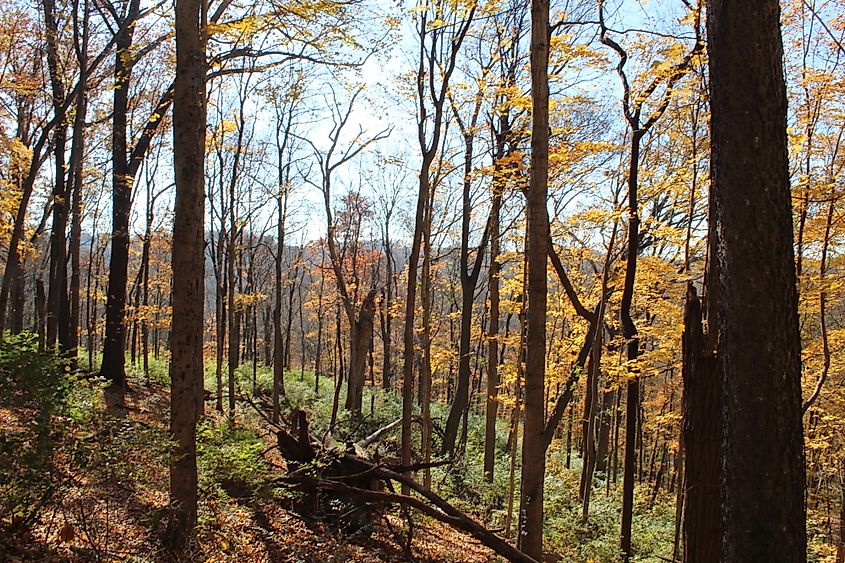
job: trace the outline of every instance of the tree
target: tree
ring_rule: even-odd
[[[331,265],[340,299],[350,328],[350,353],[346,407],[355,418],[360,418],[361,414],[366,359],[373,333],[377,288],[373,285],[361,299],[359,293],[362,283],[359,269],[359,239],[361,222],[365,215],[360,194],[351,193],[346,196],[348,222],[354,234],[349,259],[351,263],[351,280],[347,280],[344,268],[345,253],[338,248],[337,225],[333,211],[332,188],[332,175],[340,167],[352,160],[369,145],[390,136],[390,127],[367,137],[362,127],[358,130],[353,141],[346,146],[342,145],[342,135],[354,108],[357,97],[363,92],[363,86],[355,90],[345,108],[341,107],[332,89],[332,128],[329,134],[329,147],[325,153],[320,152],[312,142],[312,147],[320,168],[321,180],[319,187],[322,193],[327,225],[326,245],[329,251]]]
[[[549,96],[548,69],[550,37],[548,0],[531,0],[531,40],[530,55],[532,110],[530,175],[526,203],[526,268],[527,320],[524,400],[525,404],[520,501],[520,548],[529,556],[542,561],[543,515],[543,501],[546,445],[544,440],[545,420],[545,364],[547,293],[547,260],[549,240],[549,223],[547,207],[549,138]]]
[[[81,24],[79,20],[79,0],[74,0],[74,45],[79,67],[79,82],[74,119],[70,168],[69,176],[72,180],[71,215],[71,233],[69,246],[71,269],[69,285],[69,309],[68,346],[72,361],[76,363],[78,356],[79,337],[81,313],[80,304],[82,219],[82,198],[84,179],[85,122],[87,113],[88,95],[86,84],[88,79],[89,28],[90,8],[88,0],[83,0]]]
[[[525,27],[526,6],[520,3],[511,10],[500,16],[503,21],[496,23],[496,36],[499,47],[498,79],[500,83],[493,104],[497,111],[490,124],[493,131],[493,177],[491,183],[492,192],[489,225],[490,257],[488,272],[489,327],[487,333],[488,345],[485,423],[484,466],[485,479],[492,483],[495,462],[496,428],[499,402],[498,397],[500,353],[499,325],[500,321],[500,288],[501,214],[504,193],[513,171],[506,160],[514,150],[514,134],[512,130],[514,117],[508,94],[516,85],[517,72],[524,58],[520,48]]]
[[[67,258],[66,231],[69,206],[65,175],[67,131],[65,98],[66,88],[59,65],[58,24],[55,0],[44,0],[42,4],[44,13],[45,29],[45,41],[54,112],[53,152],[55,169],[52,196],[52,221],[50,243],[50,263],[49,290],[47,302],[47,321],[46,344],[48,348],[53,348],[58,337],[61,348],[65,350],[69,344],[67,331],[69,318],[69,308],[67,286]],[[84,91],[85,86],[80,83],[79,92]]]
[[[201,412],[203,370],[204,238],[205,177],[204,172],[206,114],[206,30],[207,6],[203,0],[176,0],[176,38],[177,48],[173,127],[176,194],[172,259],[173,278],[179,282],[173,285],[173,316],[170,342],[171,354],[170,372],[171,384],[171,430],[175,443],[170,469],[170,503],[174,512],[169,537],[174,546],[181,548],[190,537],[197,520],[196,424]]]
[[[121,14],[109,1],[105,5],[119,27],[115,36],[115,54],[111,142],[112,160],[112,225],[106,312],[106,326],[101,373],[118,389],[126,386],[125,359],[126,335],[126,313],[130,236],[129,232],[133,184],[164,115],[172,103],[174,87],[170,85],[164,90],[141,129],[134,146],[130,146],[130,83],[133,71],[138,62],[158,45],[158,40],[139,48],[133,42],[134,33],[139,22],[149,10],[141,10],[140,0],[130,0],[125,7],[125,12]]]
[[[464,145],[464,155],[461,200],[459,270],[458,274],[461,288],[461,316],[458,359],[458,377],[454,397],[447,420],[444,432],[442,449],[444,453],[453,453],[460,421],[469,405],[469,391],[471,375],[471,337],[473,305],[475,301],[475,293],[484,260],[485,250],[489,235],[489,222],[475,251],[474,260],[470,264],[470,237],[473,203],[471,195],[475,140],[477,135],[478,121],[487,88],[492,63],[492,55],[485,60],[478,61],[478,76],[474,77],[475,83],[470,86],[473,92],[469,109],[469,115],[464,118],[453,97],[450,96],[451,105]]]
[[[784,83],[778,1],[774,0],[739,2],[711,0],[708,5],[712,155],[711,168],[718,267],[718,361],[721,378],[722,469],[721,482],[722,524],[721,561],[806,561],[803,438],[801,416],[801,360],[786,131],[786,93]]]
[[[628,197],[628,226],[626,256],[627,261],[619,314],[622,333],[626,342],[626,357],[632,369],[626,388],[626,432],[620,543],[625,561],[630,559],[631,553],[634,483],[636,464],[636,443],[640,421],[640,375],[636,363],[641,354],[640,337],[631,311],[634,294],[638,258],[641,248],[639,184],[641,144],[644,137],[663,115],[668,107],[676,84],[688,72],[694,59],[703,48],[704,44],[700,36],[700,5],[687,4],[694,21],[695,40],[692,49],[683,56],[679,62],[671,64],[667,61],[655,66],[655,74],[648,79],[643,89],[634,98],[625,68],[629,55],[615,40],[609,37],[604,17],[604,1],[599,0],[600,41],[615,52],[618,58],[616,70],[623,88],[622,105],[624,117],[630,130],[630,149],[627,179]],[[646,105],[653,96],[656,100],[651,108]]]
[[[478,4],[472,1],[468,10],[454,9],[447,11],[436,5],[423,6],[416,18],[416,30],[420,41],[416,73],[417,121],[417,138],[422,158],[415,211],[412,244],[408,258],[407,286],[403,334],[403,397],[401,450],[402,464],[409,467],[411,460],[411,432],[414,379],[416,297],[420,254],[426,227],[426,210],[432,195],[431,170],[440,147],[449,83],[456,66],[459,52],[472,24]],[[447,24],[445,18],[451,19],[453,25]]]

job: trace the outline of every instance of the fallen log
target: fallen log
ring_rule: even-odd
[[[277,443],[280,451],[289,464],[289,473],[284,479],[295,488],[306,493],[303,503],[305,509],[315,513],[319,504],[319,493],[333,493],[335,501],[341,500],[353,507],[343,514],[354,513],[356,520],[347,523],[362,528],[361,518],[368,519],[376,507],[392,504],[414,509],[471,535],[481,543],[511,561],[521,563],[539,563],[450,504],[446,500],[403,473],[408,469],[384,459],[368,459],[363,452],[362,442],[370,444],[377,440],[378,436],[370,440],[373,435],[357,443],[349,443],[344,447],[321,448],[325,442],[309,434],[306,414],[300,411],[294,414],[297,425],[296,436],[285,429],[277,428]],[[411,496],[385,490],[385,484],[392,482],[406,485],[419,496]],[[384,435],[381,429],[373,434]],[[446,461],[426,465],[441,465]]]
[[[364,489],[350,486],[336,480],[311,478],[302,482],[322,489],[334,491],[350,496],[355,496],[373,502],[398,504],[415,509],[437,520],[470,534],[481,543],[512,562],[523,563],[538,563],[537,561],[517,549],[461,512],[453,508],[450,514],[436,508],[413,496],[392,492]]]

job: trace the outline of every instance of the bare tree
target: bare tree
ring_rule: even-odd
[[[339,101],[333,88],[330,89],[331,99],[330,107],[332,119],[332,127],[328,135],[329,145],[325,152],[321,151],[309,140],[320,170],[321,180],[319,187],[322,193],[327,223],[326,243],[336,284],[349,325],[350,335],[350,357],[348,375],[348,388],[345,407],[357,418],[361,415],[364,380],[367,354],[372,337],[377,289],[373,284],[364,296],[358,292],[362,280],[358,270],[357,257],[353,254],[350,258],[352,271],[351,288],[344,272],[344,255],[338,247],[336,222],[333,211],[332,188],[332,175],[340,167],[352,160],[371,144],[386,138],[390,133],[390,127],[368,137],[360,125],[355,137],[344,145],[343,134],[352,114],[357,98],[364,91],[362,86],[354,90],[345,108]]]

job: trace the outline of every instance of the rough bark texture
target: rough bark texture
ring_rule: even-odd
[[[179,281],[173,285],[170,377],[171,381],[171,430],[175,444],[170,467],[170,501],[174,512],[170,531],[173,544],[180,547],[189,538],[196,523],[197,509],[196,424],[200,412],[198,400],[203,373],[202,355],[204,284],[204,159],[206,112],[205,5],[203,0],[176,0],[176,28],[177,56],[173,120],[176,191],[172,264],[174,279]]]
[[[549,0],[532,0],[530,64],[531,68],[532,100],[531,163],[526,209],[527,219],[527,321],[525,387],[525,415],[520,506],[520,547],[529,557],[542,560],[543,516],[543,498],[546,448],[544,438],[545,423],[544,392],[547,291],[547,258],[549,239],[549,227],[547,207],[549,123],[548,67],[549,49]]]
[[[720,435],[718,414],[719,410],[719,386],[716,360],[703,332],[701,303],[694,288],[691,284],[688,289],[685,313],[685,327],[683,339],[683,436],[685,463],[685,475],[683,484],[684,514],[683,522],[684,558],[685,563],[705,563],[719,560],[719,445]]]
[[[708,6],[712,150],[711,163],[714,194],[719,274],[719,362],[721,371],[722,453],[721,499],[722,509],[722,561],[778,561],[801,562],[806,560],[803,438],[801,416],[801,365],[786,129],[786,99],[782,63],[778,0],[735,2],[712,0]]]

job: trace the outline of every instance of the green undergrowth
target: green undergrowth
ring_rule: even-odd
[[[608,487],[603,473],[596,474],[588,521],[583,523],[582,506],[577,494],[581,468],[577,452],[573,452],[571,468],[565,468],[561,441],[556,440],[549,450],[545,484],[546,550],[566,561],[620,562],[619,542],[621,491],[619,484],[612,484]],[[483,475],[484,416],[474,413],[468,417],[465,439],[459,434],[460,451],[449,463],[431,470],[433,489],[457,508],[482,521],[488,528],[505,531],[509,501],[511,456],[506,450],[509,421],[499,420],[497,426],[497,442],[493,483],[486,482]],[[312,431],[318,435],[331,434],[337,441],[358,440],[401,417],[401,398],[398,393],[368,386],[365,388],[361,420],[352,420],[344,407],[345,387],[340,390],[336,425],[330,427],[335,382],[331,378],[321,377],[319,391],[315,391],[315,378],[313,372],[296,370],[285,374],[285,393],[282,403],[286,412],[301,409],[307,412]],[[672,557],[674,534],[674,497],[659,491],[653,504],[651,486],[644,484],[637,487],[633,527],[634,561],[657,562]],[[268,399],[272,388],[272,369],[258,365],[253,378],[253,366],[243,366],[237,370],[238,388],[244,392]],[[433,449],[435,461],[441,459],[439,429],[443,428],[448,412],[448,405],[436,403],[431,406],[435,428]],[[399,426],[378,442],[379,454],[399,457]],[[520,465],[518,456],[515,472],[511,538],[518,518]],[[206,368],[206,389],[215,389],[213,365]],[[420,440],[419,425],[414,423],[412,430],[415,442]]]
[[[144,415],[122,419],[109,415],[102,400],[103,381],[94,377],[79,381],[61,358],[37,352],[37,341],[29,335],[0,344],[0,407],[32,413],[30,424],[2,432],[0,470],[0,517],[6,525],[14,518],[36,522],[50,504],[84,480],[88,496],[96,499],[99,491],[110,488],[144,501],[137,523],[144,529],[139,541],[156,550],[165,525],[170,442],[166,398],[156,390],[168,387],[166,358],[149,358],[149,387],[140,361],[134,366],[127,362],[134,408]],[[205,365],[205,388],[212,393],[205,407],[210,414],[198,426],[197,441],[200,496],[200,529],[212,533],[220,523],[220,507],[288,496],[277,484],[278,468],[271,466],[263,455],[268,443],[261,437],[262,420],[249,401],[264,409],[270,404],[272,368],[244,364],[236,372],[238,393],[251,399],[238,402],[234,428],[214,412],[216,387],[215,363]],[[563,561],[619,562],[620,485],[607,486],[604,473],[596,474],[588,521],[584,522],[577,492],[581,466],[575,454],[567,470],[560,441],[553,442],[548,456],[545,486],[545,548]],[[510,536],[512,540],[518,517],[520,466],[517,456],[513,485],[510,479],[511,454],[507,451],[508,420],[498,421],[494,477],[491,484],[483,476],[484,417],[474,411],[467,418],[466,432],[460,432],[458,453],[448,464],[431,469],[432,488],[454,506],[505,535],[511,486],[513,495]],[[304,409],[314,434],[331,436],[338,442],[358,440],[401,417],[401,398],[398,393],[366,386],[361,419],[352,419],[344,408],[345,388],[340,389],[335,424],[331,425],[335,386],[332,377],[320,377],[318,389],[313,372],[296,370],[285,374],[284,414]],[[645,484],[637,488],[634,522],[634,561],[661,561],[672,556],[674,533],[674,497],[659,491],[653,504],[651,487]],[[440,460],[440,432],[448,414],[448,405],[433,403],[434,461]],[[399,425],[377,443],[380,455],[399,457]],[[412,426],[415,441],[420,440],[420,425]],[[90,537],[96,536],[93,521],[89,518]],[[111,547],[102,545],[96,549],[108,551]]]

